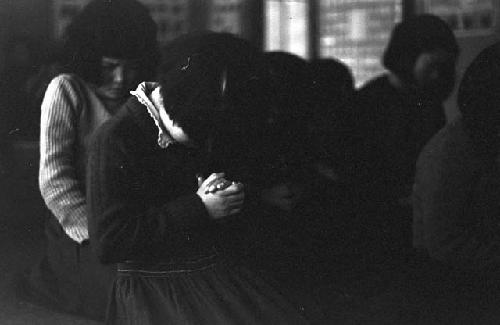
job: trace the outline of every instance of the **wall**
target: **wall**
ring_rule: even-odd
[[[7,39],[18,36],[27,36],[35,39],[42,45],[47,44],[53,37],[56,26],[53,22],[53,0],[0,0],[0,72],[6,66],[4,61]],[[166,0],[163,2],[171,4],[176,2],[189,3],[190,13],[187,24],[189,30],[205,29],[211,25],[209,21],[210,4],[214,5],[217,9],[230,9],[227,4],[232,4],[239,12],[231,17],[231,13],[225,10],[219,20],[223,24],[235,18],[240,21],[240,26],[236,28],[241,36],[248,39],[260,48],[262,41],[262,0]],[[138,0],[148,4],[162,3],[162,0]],[[228,30],[227,26],[218,26],[214,25],[215,29]],[[84,0],[74,0],[78,3]],[[73,1],[65,1],[66,4]]]
[[[9,50],[5,48],[7,39],[22,36],[26,36],[34,39],[44,45],[49,39],[50,18],[49,13],[49,0],[0,0],[0,11],[2,20],[0,29],[0,72],[4,67],[4,59],[5,51]]]

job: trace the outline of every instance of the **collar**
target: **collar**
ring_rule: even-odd
[[[143,82],[138,85],[137,90],[129,92],[134,96],[135,96],[140,103],[146,107],[147,111],[153,120],[158,130],[158,137],[157,142],[160,148],[164,149],[175,142],[170,135],[162,122],[161,116],[166,113],[160,92],[161,86],[156,82]]]

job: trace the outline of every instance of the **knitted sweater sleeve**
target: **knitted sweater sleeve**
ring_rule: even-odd
[[[80,243],[89,238],[83,185],[77,176],[76,166],[77,124],[80,107],[78,103],[79,95],[71,77],[67,75],[62,75],[53,79],[47,89],[41,108],[40,152],[39,187],[43,198],[47,206],[58,220],[69,237]]]

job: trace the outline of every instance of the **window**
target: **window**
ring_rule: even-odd
[[[265,50],[281,50],[291,52],[306,58],[310,58],[311,48],[317,48],[319,57],[332,57],[340,60],[351,68],[357,87],[384,71],[381,61],[382,56],[394,24],[402,19],[402,0],[318,0],[315,17],[318,35],[316,40],[317,44],[309,44],[309,32],[312,23],[309,18],[308,1],[289,1],[267,0],[265,4]]]
[[[321,57],[333,57],[339,59],[350,67],[357,85],[361,85],[370,79],[384,71],[380,61],[394,24],[401,20],[402,16],[401,0],[322,0],[318,11],[319,15],[319,53]]]
[[[293,53],[305,58],[309,58],[309,48],[308,7],[308,1],[304,0],[286,0],[282,1],[278,0],[265,1],[265,50],[270,51],[284,51]]]

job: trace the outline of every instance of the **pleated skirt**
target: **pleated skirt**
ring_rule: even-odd
[[[310,324],[302,307],[291,304],[280,291],[246,268],[230,265],[214,255],[196,260],[182,263],[154,265],[156,266],[127,263],[118,265],[118,275],[115,281],[107,311],[107,324],[260,324]]]

